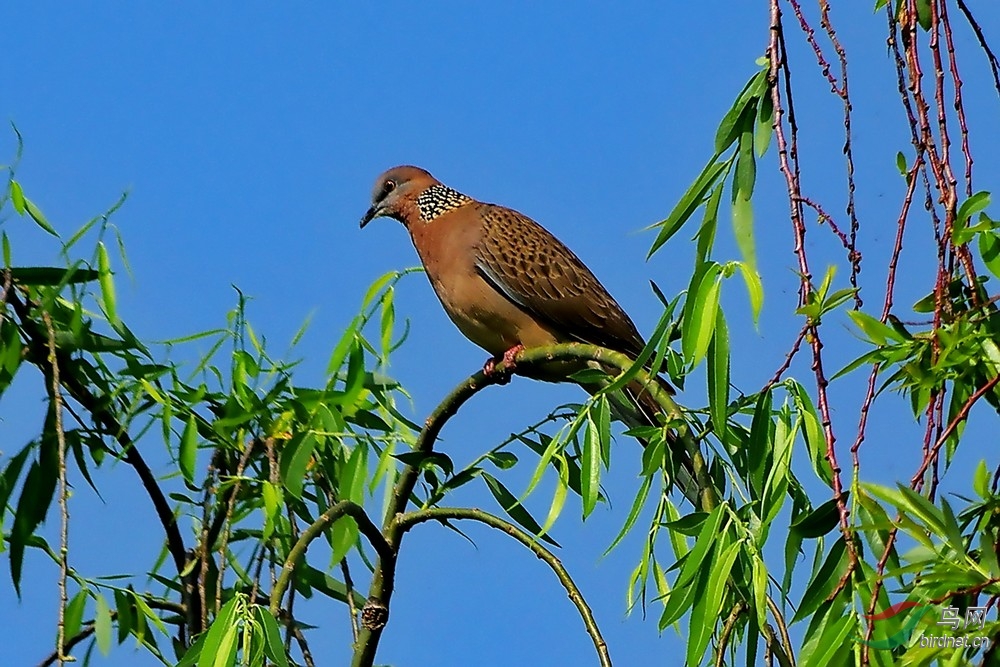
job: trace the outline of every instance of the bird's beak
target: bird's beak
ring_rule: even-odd
[[[364,228],[372,220],[382,215],[382,210],[376,205],[371,206],[360,221],[360,228]]]

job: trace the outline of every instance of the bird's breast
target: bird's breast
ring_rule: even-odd
[[[549,326],[510,301],[487,281],[476,268],[477,230],[451,223],[450,216],[443,216],[420,228],[411,229],[411,236],[433,288],[449,317],[466,337],[493,355],[500,355],[509,349],[518,345],[532,347],[560,342],[560,338]]]

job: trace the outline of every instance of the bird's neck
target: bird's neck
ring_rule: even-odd
[[[417,198],[416,202],[418,215],[422,223],[429,223],[446,213],[470,202],[471,198],[443,184],[437,183],[423,190]]]

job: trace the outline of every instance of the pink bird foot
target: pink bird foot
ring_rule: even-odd
[[[504,370],[500,372],[501,376],[498,380],[498,384],[506,384],[510,382],[510,379],[516,367],[516,361],[515,357],[525,349],[523,345],[519,344],[507,350],[501,357],[493,357],[488,359],[484,365],[483,369],[483,373],[488,376],[498,373],[496,369],[497,364],[502,361],[504,365]]]

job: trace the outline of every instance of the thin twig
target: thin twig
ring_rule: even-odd
[[[968,398],[954,417],[940,433],[930,449],[929,455],[924,457],[920,467],[911,479],[911,488],[918,489],[923,477],[932,461],[937,459],[940,449],[957,427],[967,419],[970,411],[976,402],[1000,383],[1000,375],[996,375],[981,387]]]
[[[793,648],[783,614],[770,595],[766,595],[766,603],[774,619],[778,626],[785,655],[789,664],[793,667],[795,666]]]
[[[91,623],[86,625],[74,636],[67,640],[63,649],[67,655],[77,645],[95,633],[95,624]],[[47,657],[38,663],[37,667],[49,667],[57,662],[61,660],[60,653],[58,649],[47,656]],[[113,617],[118,613],[113,609],[110,613]]]
[[[980,26],[971,13],[964,0],[957,0],[958,6],[975,34],[980,46],[986,54],[991,68],[996,91],[1000,96],[1000,63],[990,47]]]
[[[716,646],[716,658],[715,663],[716,667],[723,667],[725,664],[725,654],[729,643],[729,639],[737,621],[744,611],[746,607],[742,601],[737,601],[730,614],[725,621]]]
[[[297,540],[300,538],[298,525],[295,519],[295,514],[290,504],[286,504],[286,510],[290,531],[290,538]],[[290,617],[294,617],[294,609],[296,597],[296,589],[293,585],[289,590],[288,598],[285,606],[285,610]],[[291,625],[286,630],[285,640],[284,644],[286,653],[290,651],[292,636]]]
[[[355,595],[353,582],[346,556],[340,563],[346,591],[345,595],[350,616],[353,641],[354,645],[357,643],[359,634],[358,619],[358,614],[355,603],[354,596]]]
[[[439,507],[420,510],[396,517],[395,522],[403,533],[420,523],[432,520],[446,520],[461,519],[477,521],[508,534],[527,548],[551,568],[565,589],[570,600],[575,605],[594,644],[601,667],[611,667],[611,662],[606,643],[602,636],[589,606],[568,572],[556,556],[542,545],[536,536],[529,534],[513,524],[481,510],[470,508],[449,508]]]
[[[295,624],[293,620],[289,620],[289,626],[302,654],[305,667],[315,667],[315,662],[313,658],[304,634],[299,627]]]
[[[809,330],[808,322],[800,331],[787,354],[783,363],[776,371],[770,380],[765,384],[759,393],[764,393],[769,390],[780,381],[783,375],[790,367],[793,359],[800,349],[801,344]]]
[[[66,442],[62,419],[63,407],[59,366],[57,359],[54,327],[50,315],[47,311],[43,311],[42,316],[48,335],[48,360],[50,385],[49,390],[53,410],[58,452],[59,499],[60,515],[60,569],[58,585],[59,591],[59,603],[57,621],[57,657],[59,665],[63,665],[67,659],[64,652],[65,632],[65,611],[68,599],[67,591],[68,565],[68,540],[69,520],[68,499],[69,495],[66,471]]]
[[[225,511],[221,525],[221,541],[218,549],[219,557],[218,573],[216,579],[215,610],[217,614],[222,604],[222,597],[224,578],[227,562],[228,542],[231,530],[231,519],[246,466],[256,448],[258,442],[257,438],[251,438],[247,443],[237,465],[235,476],[236,480],[229,488],[225,502]],[[204,545],[204,554],[209,553],[215,540],[212,540]]]

